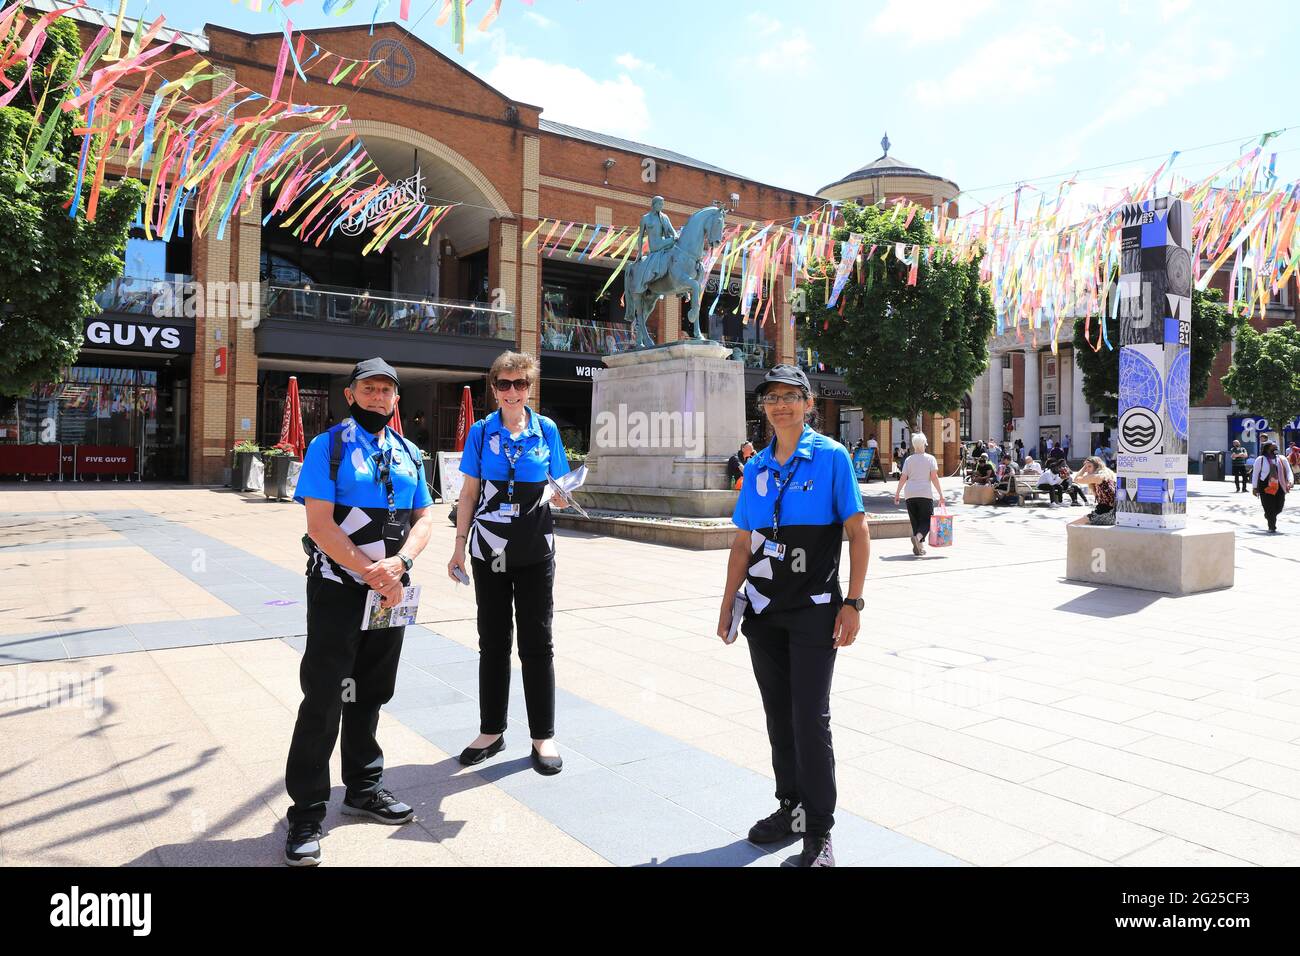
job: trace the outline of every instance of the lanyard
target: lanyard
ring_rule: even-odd
[[[391,446],[386,449],[380,448],[373,457],[376,467],[376,480],[381,481],[384,485],[387,498],[388,516],[387,520],[391,523],[395,521],[396,516],[395,497],[394,487],[391,475],[393,450]]]
[[[782,499],[786,491],[793,480],[802,459],[796,459],[794,465],[789,474],[783,481],[780,476],[779,469],[775,474],[774,478],[778,489],[774,504],[772,527],[772,540],[778,540],[780,511]]]
[[[509,467],[507,496],[509,502],[513,503],[513,494],[515,479],[515,471],[517,462],[522,455],[524,448],[522,442],[515,446],[513,456],[510,452],[511,445],[508,440],[503,440],[503,452]]]

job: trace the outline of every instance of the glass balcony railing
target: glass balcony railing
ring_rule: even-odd
[[[548,314],[543,321],[542,349],[605,355],[627,350],[634,347],[630,327],[627,323],[602,322],[554,316]]]
[[[315,285],[294,286],[271,283],[266,288],[264,319],[286,319],[358,327],[506,340],[514,341],[515,325],[513,312],[476,303],[404,295],[400,293],[373,293],[358,289]]]
[[[811,373],[844,375],[844,369],[831,366],[823,362],[816,351],[798,347],[796,356],[797,364],[807,372]]]
[[[115,279],[96,296],[96,301],[102,311],[139,315],[156,315],[160,317],[172,314],[176,308],[176,299],[184,297],[184,284],[194,281],[190,275],[176,273],[168,273],[161,276],[148,277],[122,276]]]
[[[717,340],[732,350],[732,358],[743,363],[745,367],[765,369],[772,367],[774,358],[774,348],[772,344],[763,342],[736,340],[723,337]]]

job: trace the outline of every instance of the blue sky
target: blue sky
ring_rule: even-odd
[[[673,0],[534,0],[504,0],[501,17],[486,34],[472,28],[462,56],[430,12],[414,26],[415,33],[509,95],[545,108],[545,117],[674,149],[757,180],[811,192],[877,157],[886,130],[895,156],[959,183],[965,210],[1005,193],[1019,180],[1053,192],[1061,177],[1082,169],[1075,195],[1102,198],[1116,186],[1140,180],[1174,149],[1183,149],[1175,170],[1196,179],[1238,155],[1240,143],[1262,131],[1300,124],[1300,107],[1294,99],[1300,31],[1293,4],[1274,0],[1229,5],[1193,0],[1039,0],[1025,3],[1008,0]],[[279,18],[225,2],[199,4],[154,0],[147,9],[188,30],[212,22],[247,31],[278,30]],[[298,27],[370,22],[373,0],[360,0],[340,18],[323,14],[321,0],[304,0],[288,9]],[[1282,180],[1297,179],[1300,128],[1273,141]],[[437,0],[412,0],[413,22]],[[478,0],[468,8],[475,26],[488,1]],[[393,0],[379,19],[396,19],[399,0]],[[146,5],[133,0],[127,9],[138,16]]]

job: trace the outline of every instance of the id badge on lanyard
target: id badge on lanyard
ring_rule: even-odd
[[[781,503],[785,493],[792,482],[800,464],[800,460],[796,460],[794,466],[783,482],[778,470],[776,480],[778,490],[774,504],[771,538],[764,542],[764,555],[783,562],[787,548],[777,540],[779,535]]]
[[[384,484],[387,500],[388,513],[382,527],[382,538],[385,544],[385,554],[395,554],[404,542],[406,531],[403,523],[396,520],[395,493],[391,475],[392,463],[392,452],[390,448],[386,453],[382,451],[376,456],[377,476]]]
[[[504,444],[504,457],[506,457],[509,469],[507,493],[508,501],[499,506],[498,514],[503,517],[520,517],[520,504],[513,502],[513,496],[516,465],[524,450],[522,444],[518,445],[514,450],[515,454],[511,455],[509,442]]]

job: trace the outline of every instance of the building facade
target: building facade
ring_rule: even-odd
[[[597,226],[635,226],[656,194],[678,229],[698,208],[721,203],[734,223],[789,219],[819,207],[819,197],[763,184],[681,154],[545,120],[541,108],[506,96],[394,23],[305,31],[309,39],[344,57],[386,60],[360,88],[300,86],[296,99],[334,101],[345,88],[350,122],[334,135],[357,134],[385,177],[431,204],[455,203],[428,246],[416,239],[395,240],[382,252],[360,253],[370,234],[334,234],[318,244],[301,242],[276,216],[263,223],[264,194],[218,238],[212,230],[163,242],[132,233],[124,276],[100,299],[105,312],[87,325],[85,349],[64,383],[40,387],[5,425],[0,442],[112,448],[122,473],[150,479],[222,482],[236,442],[275,443],[290,375],[298,379],[306,430],[310,435],[347,416],[342,390],[357,359],[382,354],[402,373],[400,412],[406,434],[428,451],[453,445],[462,389],[469,384],[477,411],[485,410],[485,370],[503,349],[519,349],[539,357],[542,377],[530,401],[560,424],[569,447],[586,450],[592,378],[603,354],[627,347],[630,329],[623,318],[621,275],[600,295],[618,262],[559,249],[544,255],[524,241],[544,218]],[[732,346],[752,386],[773,363],[799,361],[784,287],[765,325],[736,315],[739,288],[720,289],[715,273],[705,295],[705,334]],[[269,95],[283,34],[247,34],[210,24],[184,40],[209,59],[219,73],[211,96],[234,83]],[[687,335],[680,298],[661,299],[648,324],[661,343]],[[159,281],[197,291],[177,313],[159,319]],[[76,10],[85,46],[114,14]],[[834,401],[843,380],[820,374],[823,401]],[[759,413],[750,409],[751,424],[761,439]]]
[[[818,197],[824,200],[869,205],[903,198],[929,209],[946,205],[949,217],[958,215],[958,184],[888,154],[892,145],[886,133],[881,140],[882,155],[818,191]],[[880,459],[886,473],[897,456],[894,451],[905,445],[910,452],[910,434],[916,424],[899,420],[865,421],[863,410],[852,403],[842,379],[838,382],[825,382],[820,387],[839,397],[835,405],[827,408],[826,414],[838,416],[841,437],[849,445],[875,437],[880,451]],[[921,426],[928,439],[928,448],[935,456],[942,475],[957,467],[962,418],[959,409],[943,414],[922,414]]]

